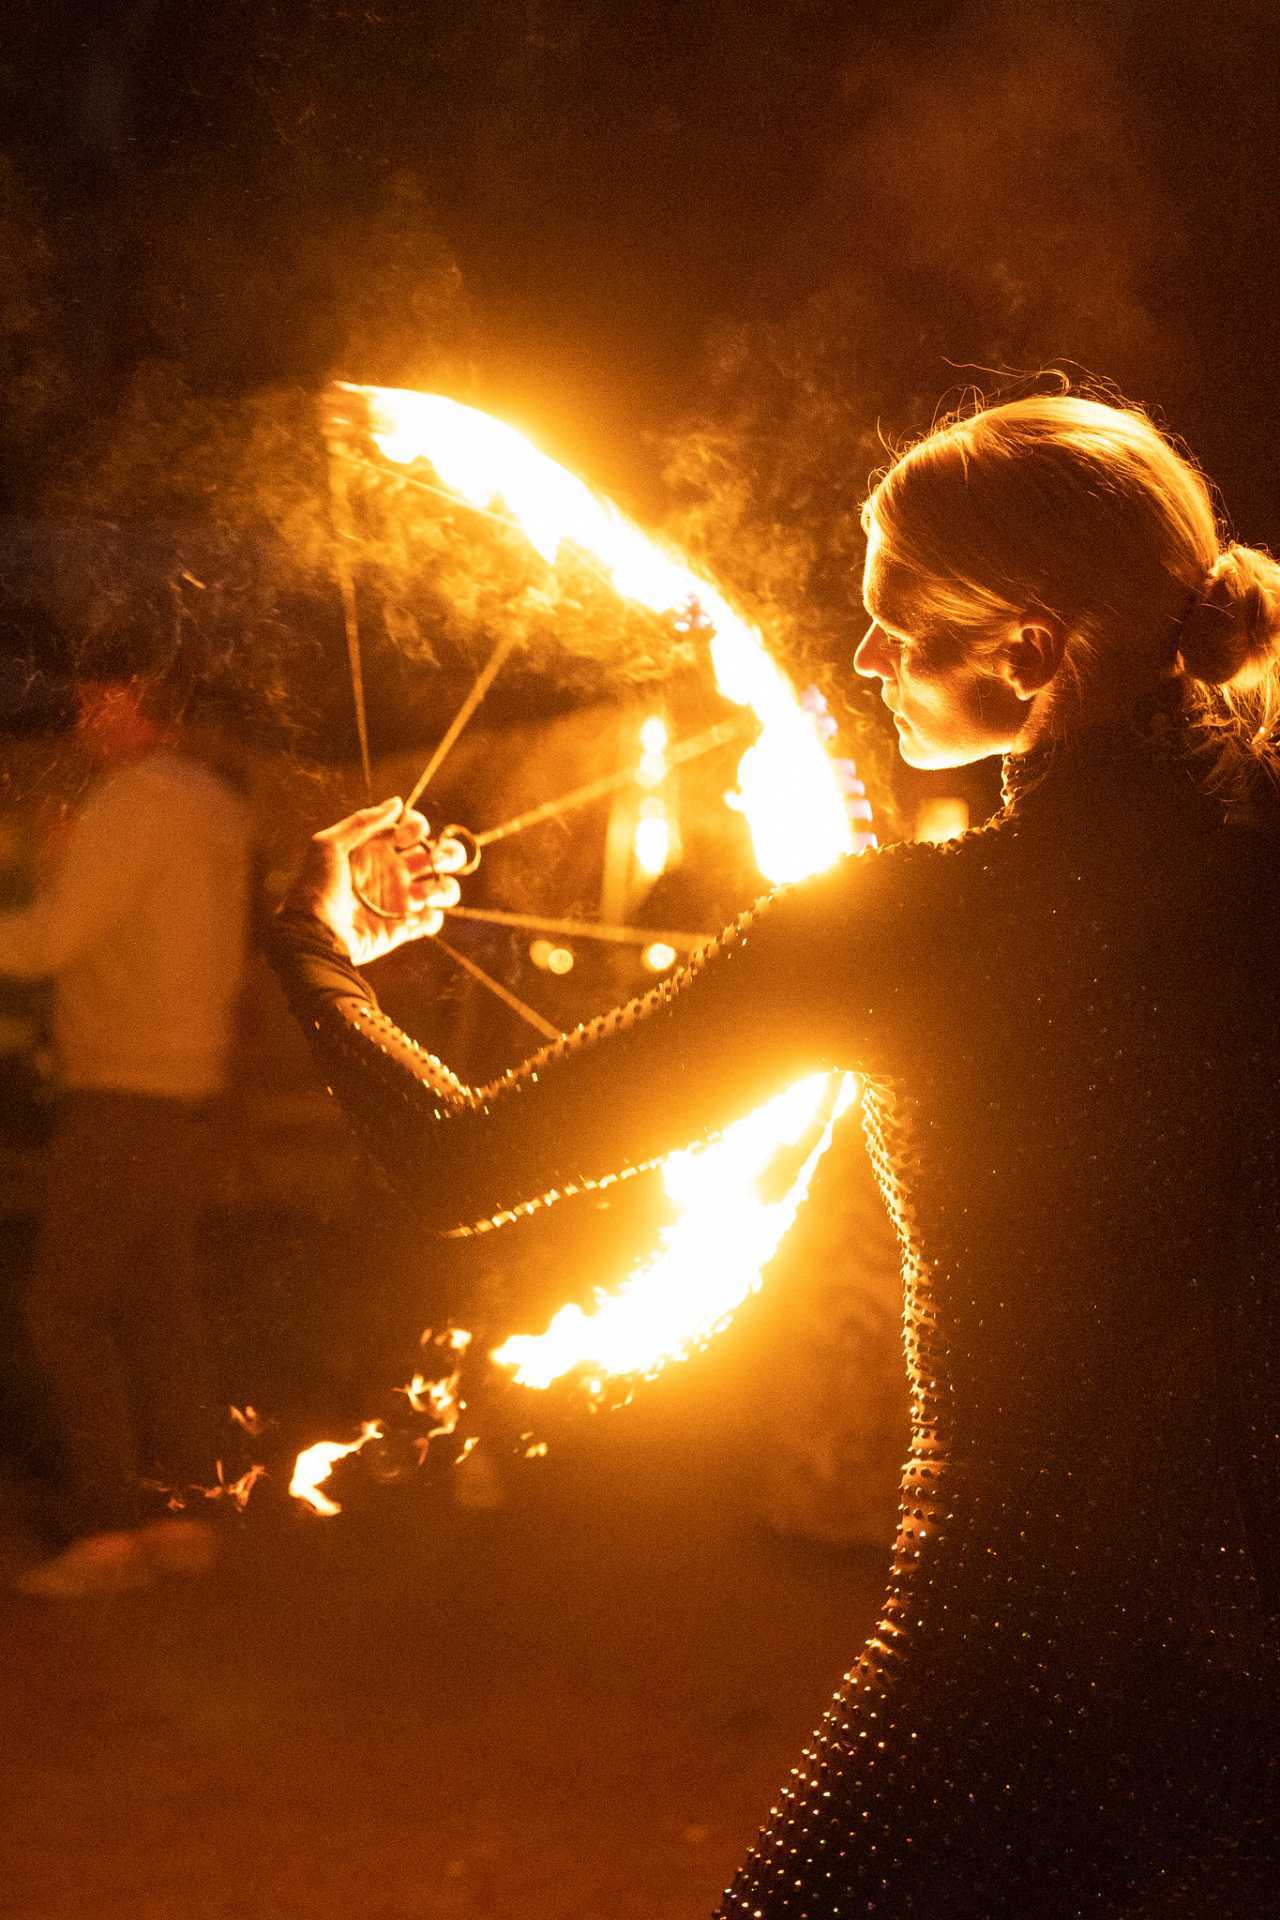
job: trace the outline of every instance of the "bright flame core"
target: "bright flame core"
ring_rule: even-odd
[[[526,1387],[545,1388],[564,1374],[586,1368],[595,1375],[650,1375],[710,1339],[762,1280],[762,1271],[794,1220],[837,1119],[854,1096],[853,1077],[844,1076],[824,1127],[783,1199],[766,1203],[758,1188],[780,1148],[797,1146],[819,1121],[833,1076],[818,1074],[801,1081],[726,1130],[717,1140],[670,1155],[662,1168],[666,1191],[679,1210],[677,1220],[660,1235],[660,1251],[611,1293],[599,1292],[591,1313],[572,1303],[557,1312],[544,1335],[514,1335],[491,1356]]]
[[[393,463],[427,460],[446,488],[477,509],[496,511],[518,527],[550,566],[563,548],[576,548],[607,574],[618,594],[678,623],[709,629],[711,662],[723,697],[755,713],[760,734],[738,764],[738,793],[727,797],[747,818],[759,871],[773,885],[816,874],[853,849],[856,841],[836,768],[784,673],[769,656],[760,633],[733,610],[713,584],[694,573],[516,431],[484,413],[441,396],[361,386],[374,444]],[[611,1293],[598,1292],[592,1311],[567,1305],[542,1335],[516,1335],[492,1356],[526,1386],[544,1387],[566,1373],[588,1369],[588,1391],[600,1393],[604,1376],[649,1374],[709,1338],[761,1282],[761,1271],[793,1221],[836,1120],[857,1094],[853,1077],[816,1076],[797,1084],[731,1127],[715,1141],[668,1157],[663,1176],[678,1217],[662,1235],[660,1251]],[[815,1128],[818,1134],[782,1199],[764,1200],[760,1185],[779,1149],[798,1145]],[[641,744],[656,785],[665,770],[665,727],[657,716],[646,722]],[[655,809],[648,846],[635,845],[640,862],[659,872],[667,853],[657,845],[660,822]]]
[[[719,690],[730,702],[753,709],[762,731],[738,767],[743,802],[761,874],[775,885],[820,871],[853,848],[852,833],[834,769],[783,672],[770,657],[759,633],[731,608],[714,585],[697,575],[512,428],[484,413],[438,395],[379,388],[356,388],[368,405],[371,437],[385,457],[399,464],[427,460],[447,488],[479,510],[496,509],[515,522],[549,565],[563,547],[576,547],[607,573],[617,593],[662,615],[687,615],[691,607],[712,631],[711,656]]]
[[[325,1481],[338,1461],[361,1450],[370,1440],[381,1437],[382,1427],[376,1420],[363,1423],[360,1436],[352,1443],[320,1442],[302,1450],[297,1457],[289,1487],[289,1494],[309,1505],[319,1516],[332,1517],[341,1511],[340,1505],[319,1491],[320,1484]]]

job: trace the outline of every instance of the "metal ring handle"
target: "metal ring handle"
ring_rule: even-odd
[[[481,861],[482,851],[475,834],[460,823],[451,823],[441,829],[435,840],[453,839],[467,850],[466,863],[452,870],[453,877],[465,877],[477,871]],[[366,894],[352,874],[351,879],[352,890],[360,904],[375,917],[388,922],[396,922],[405,918],[404,914],[389,911],[376,903]]]
[[[476,835],[469,829],[457,823],[451,823],[441,828],[436,840],[452,839],[469,849],[466,864],[451,870],[455,877],[465,877],[475,872],[481,863],[482,850]]]

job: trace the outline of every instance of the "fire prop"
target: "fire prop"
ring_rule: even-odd
[[[440,490],[520,531],[549,567],[565,549],[587,559],[618,592],[687,633],[706,634],[718,692],[753,717],[758,733],[739,761],[737,791],[725,800],[745,814],[760,874],[774,885],[802,878],[873,842],[870,806],[858,786],[852,800],[822,742],[823,725],[804,707],[755,630],[704,580],[508,425],[444,397],[410,391],[342,385],[331,395],[331,416],[347,432],[354,422],[389,463],[429,465]],[[490,1356],[521,1385],[539,1390],[571,1374],[596,1399],[610,1379],[649,1377],[710,1339],[754,1290],[797,1213],[837,1120],[857,1096],[852,1076],[817,1075],[798,1083],[708,1143],[669,1156],[662,1176],[676,1215],[655,1253],[614,1290],[598,1289],[592,1310],[567,1305],[542,1333],[514,1335]],[[382,1433],[378,1422],[366,1422],[357,1441],[314,1445],[299,1455],[289,1491],[321,1515],[340,1510],[318,1487],[336,1463]],[[663,966],[696,944],[696,936],[464,909],[457,914],[606,939],[641,938],[666,949]],[[429,1438],[455,1431],[459,1372],[433,1383],[419,1373],[403,1391],[414,1409],[432,1418]],[[503,664],[508,644],[501,642],[414,786],[413,801],[433,777]],[[671,766],[703,748],[703,740],[671,744],[659,726],[650,726],[641,741],[640,786],[656,791]],[[630,770],[472,836],[478,848],[638,776]],[[656,803],[642,810],[645,864],[659,872],[669,855],[671,824]],[[353,595],[348,577],[344,591],[359,736],[369,773]],[[498,983],[480,977],[544,1033],[548,1025]],[[470,1337],[457,1330],[433,1341],[463,1351]],[[737,730],[731,722],[706,737],[717,741]]]
[[[686,626],[696,623],[709,632],[711,660],[719,690],[731,703],[753,710],[762,731],[739,765],[740,801],[751,827],[756,858],[762,875],[774,885],[821,871],[855,844],[836,773],[785,675],[770,657],[759,633],[731,608],[714,585],[697,575],[510,426],[445,397],[404,390],[343,386],[338,393],[363,401],[369,437],[387,460],[404,465],[426,461],[447,491],[480,511],[491,511],[519,529],[550,567],[563,547],[584,554],[606,575],[618,595]],[[412,791],[415,801],[461,729],[456,720]]]
[[[344,404],[363,404],[368,436],[386,459],[401,466],[425,461],[448,493],[517,527],[550,567],[565,548],[588,557],[621,596],[706,634],[720,694],[754,714],[760,733],[739,762],[737,804],[749,823],[757,866],[766,880],[779,883],[819,872],[858,844],[835,765],[821,746],[818,731],[758,634],[718,592],[510,426],[442,396],[401,390],[343,387]],[[599,1292],[594,1312],[566,1306],[543,1335],[515,1335],[491,1356],[521,1383],[542,1388],[569,1372],[582,1372],[598,1393],[606,1376],[648,1374],[709,1338],[753,1289],[795,1215],[837,1117],[853,1099],[853,1086],[819,1077],[799,1085],[731,1128],[714,1144],[671,1156],[664,1169],[665,1187],[678,1212],[657,1256],[638,1267],[616,1293]],[[794,1148],[807,1134],[814,1142],[782,1198],[766,1204],[760,1188],[780,1149]],[[656,788],[669,760],[662,722],[650,722],[642,739],[641,785]],[[646,832],[642,857],[656,873],[666,862],[670,829],[656,803],[640,814]],[[460,730],[457,719],[415,788],[415,798]],[[483,693],[483,674],[462,712],[468,716]]]
[[[514,1335],[490,1356],[523,1386],[543,1389],[568,1373],[583,1372],[586,1392],[598,1398],[609,1376],[651,1376],[670,1361],[682,1359],[724,1327],[747,1294],[760,1286],[762,1271],[790,1228],[837,1121],[855,1096],[853,1077],[817,1075],[798,1083],[725,1131],[716,1142],[669,1156],[662,1169],[666,1192],[678,1210],[676,1222],[663,1233],[661,1251],[611,1293],[601,1291],[591,1314],[572,1303],[558,1312],[543,1335]],[[761,1178],[775,1166],[779,1152],[812,1140],[815,1126],[821,1127],[783,1199],[769,1204],[760,1195]]]

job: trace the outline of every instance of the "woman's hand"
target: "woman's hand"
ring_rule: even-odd
[[[459,885],[451,872],[465,864],[467,851],[455,840],[430,841],[427,820],[397,798],[358,811],[313,836],[302,867],[283,905],[312,912],[338,937],[356,966],[363,966],[411,940],[436,934],[443,924],[443,910],[459,901]],[[382,911],[372,911],[366,900],[375,900]]]

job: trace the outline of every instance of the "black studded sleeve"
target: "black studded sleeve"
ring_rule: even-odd
[[[602,1186],[728,1124],[806,1073],[835,1067],[876,1068],[879,1027],[891,1022],[908,923],[917,918],[920,862],[902,858],[935,850],[905,847],[849,858],[828,873],[772,894],[645,997],[578,1028],[486,1086],[470,1087],[383,1015],[371,988],[324,926],[309,914],[284,912],[275,921],[267,946],[292,1007],[311,1039],[327,1082],[374,1158],[397,1184],[410,1190],[426,1223],[442,1230],[482,1230],[567,1194]]]

